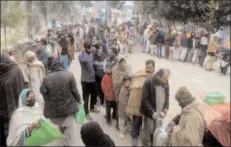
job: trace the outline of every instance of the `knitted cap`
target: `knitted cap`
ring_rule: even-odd
[[[194,98],[186,87],[180,87],[176,93],[175,98],[179,103],[181,107],[185,107],[186,106],[195,100],[195,98]]]

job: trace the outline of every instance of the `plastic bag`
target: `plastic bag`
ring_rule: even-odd
[[[56,129],[44,119],[42,117],[40,120],[40,128],[33,128],[31,134],[31,136],[25,139],[24,144],[26,146],[43,146],[48,144],[52,142],[57,139],[63,138],[64,136],[60,131]]]
[[[211,105],[212,104],[224,104],[225,100],[225,97],[222,93],[218,92],[210,92],[208,93],[207,93],[204,100],[206,103]]]
[[[83,124],[84,122],[85,116],[85,112],[84,108],[82,104],[79,104],[78,107],[78,112],[76,112],[75,117],[76,122],[79,124]]]

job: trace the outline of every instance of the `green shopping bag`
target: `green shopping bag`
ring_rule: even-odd
[[[33,128],[31,134],[31,136],[25,139],[24,144],[26,146],[43,146],[48,144],[57,139],[63,138],[64,136],[60,131],[51,126],[45,119],[41,118],[40,121],[40,128]]]
[[[83,124],[84,122],[85,116],[85,112],[84,108],[82,104],[78,104],[78,112],[76,112],[75,117],[76,122],[79,124]]]
[[[215,104],[224,104],[225,100],[225,96],[221,93],[219,92],[210,92],[206,94],[204,101],[208,104],[210,105]]]

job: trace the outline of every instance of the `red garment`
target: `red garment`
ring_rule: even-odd
[[[230,146],[230,110],[228,110],[228,111],[224,113],[221,117],[212,121],[211,122],[208,127],[209,130],[216,139],[224,146]]]
[[[107,74],[106,73],[103,77],[101,84],[101,87],[104,94],[106,100],[110,101],[114,101],[115,100],[115,96],[112,85],[113,85],[112,80],[112,76]]]

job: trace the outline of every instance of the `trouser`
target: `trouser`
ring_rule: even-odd
[[[169,57],[169,50],[170,46],[169,45],[165,45],[165,51],[164,49],[165,53],[165,58],[168,59]]]
[[[147,38],[146,40],[144,36],[143,40],[143,44],[142,47],[143,45],[143,50],[141,51],[147,51],[145,50],[146,48],[147,42]]]
[[[142,123],[142,116],[137,116],[133,115],[133,116],[132,120],[133,118],[132,123],[132,133],[131,134],[132,138],[133,138],[137,139],[141,131]]]
[[[102,78],[98,77],[96,77],[96,91],[97,95],[100,99],[100,102],[102,106],[104,103],[104,96],[103,92],[101,88],[101,84]]]
[[[170,46],[169,49],[169,60],[174,60],[175,54],[175,47],[174,46]]]
[[[144,36],[143,35],[139,35],[139,41],[140,45],[143,45],[144,43]]]
[[[145,117],[143,121],[143,125],[142,138],[142,146],[153,146],[153,141],[154,125],[154,120],[147,117]]]
[[[64,134],[64,146],[74,146],[78,143],[75,141],[77,141],[75,137],[75,132],[77,132],[73,130],[77,130],[75,128],[75,119],[74,115],[69,115],[68,117],[58,118],[50,118],[49,120],[60,128],[61,132]]]
[[[5,116],[7,115],[3,115],[3,110],[0,110],[0,137],[1,135],[0,140],[0,146],[7,146],[6,141],[8,134],[9,125],[9,121],[8,117]]]
[[[181,50],[181,46],[179,46],[175,48],[174,60],[180,60]]]
[[[162,57],[162,44],[157,44],[157,55],[160,57]]]
[[[131,128],[131,121],[128,116],[126,119],[124,119],[120,117],[119,118],[119,128],[121,133],[126,133],[127,130],[130,131],[129,129]]]
[[[146,43],[145,51],[147,54],[150,50],[150,42],[147,38]]]
[[[69,60],[68,59],[68,55],[61,55],[60,59],[63,65],[64,65],[64,66],[65,71],[68,67]]]
[[[120,53],[124,53],[125,52],[124,43],[118,42],[120,50]]]
[[[152,55],[156,55],[156,51],[157,49],[156,45],[152,45],[151,43],[150,48],[150,54]]]
[[[89,102],[89,97],[91,94],[90,109],[94,109],[95,106],[97,102],[97,97],[95,87],[95,82],[89,82],[91,83],[85,82],[81,82],[82,86],[82,90],[83,96],[84,105],[85,113],[88,114],[89,114],[88,104]]]
[[[110,101],[106,100],[106,117],[108,122],[111,122],[111,116],[114,118],[116,118],[116,102],[114,101]],[[112,116],[111,113],[111,109],[113,109]]]

